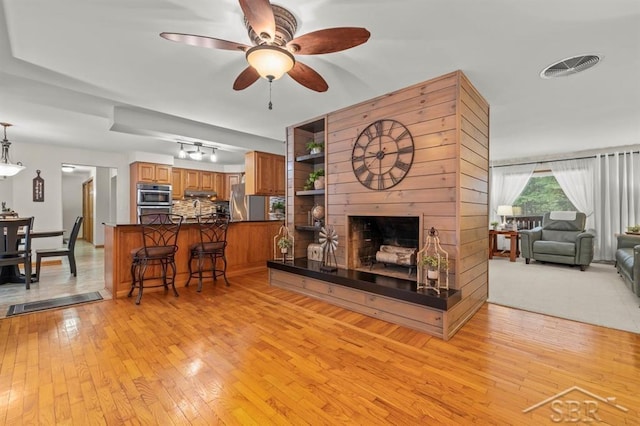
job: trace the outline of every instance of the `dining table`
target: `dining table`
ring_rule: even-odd
[[[25,283],[25,277],[20,271],[18,265],[6,265],[1,267],[0,272],[0,284],[11,283]],[[37,231],[34,230],[30,232],[30,238],[41,238],[56,237],[64,235],[64,230],[59,230]],[[35,273],[32,273],[32,278],[31,282],[36,282],[36,277]]]

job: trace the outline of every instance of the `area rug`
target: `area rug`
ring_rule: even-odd
[[[612,264],[592,263],[584,272],[578,267],[532,261],[528,266],[521,257],[515,263],[506,258],[495,258],[489,261],[489,295],[488,302],[538,313],[640,334],[640,299],[625,284]]]
[[[97,301],[103,299],[99,292],[90,292],[92,293],[87,293],[51,299],[39,301],[30,302],[22,304],[11,305],[8,310],[6,317],[11,316],[62,307],[89,302]]]

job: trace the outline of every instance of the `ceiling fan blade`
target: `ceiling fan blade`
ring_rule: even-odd
[[[324,92],[328,90],[328,85],[324,79],[314,70],[310,67],[298,61],[296,61],[295,65],[288,73],[292,78],[300,84],[312,90],[319,92]]]
[[[219,49],[244,51],[248,50],[250,46],[239,43],[203,36],[187,34],[162,32],[160,36],[168,40],[194,46]]]
[[[305,34],[290,41],[287,45],[293,53],[301,55],[309,55],[330,53],[340,51],[354,47],[364,43],[370,38],[370,32],[364,28],[352,27],[338,27],[320,30]]]
[[[233,90],[241,90],[245,89],[251,85],[260,78],[258,73],[253,67],[249,66],[245,70],[244,69],[236,79],[233,85]]]
[[[239,2],[245,17],[255,32],[260,36],[264,33],[268,35],[270,39],[266,41],[273,41],[275,37],[276,31],[275,19],[272,7],[269,0],[239,0]]]

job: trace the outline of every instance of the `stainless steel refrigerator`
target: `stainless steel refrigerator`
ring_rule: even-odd
[[[261,196],[245,195],[245,184],[237,184],[231,186],[231,190],[229,204],[229,208],[231,217],[231,221],[248,221],[267,220],[267,213],[265,208],[266,202],[266,196]]]

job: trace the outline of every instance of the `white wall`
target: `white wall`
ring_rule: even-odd
[[[12,202],[13,198],[13,191],[12,184],[10,178],[4,178],[0,177],[0,202],[6,202],[6,208],[13,208]]]
[[[66,163],[117,168],[118,181],[117,194],[118,201],[116,222],[129,223],[129,165],[126,153],[116,153],[58,147],[59,146],[20,143],[12,145],[11,152],[13,161],[21,161],[27,168],[15,176],[6,179],[11,182],[12,198],[7,204],[22,216],[35,216],[34,229],[39,230],[54,230],[63,228],[62,189],[62,179],[61,164]],[[44,202],[32,202],[32,181],[38,169],[41,170],[41,176],[45,182],[45,191]],[[60,236],[58,241],[54,244],[54,239],[34,239],[32,243],[35,248],[56,246],[63,244]],[[104,238],[101,232],[100,238]]]

